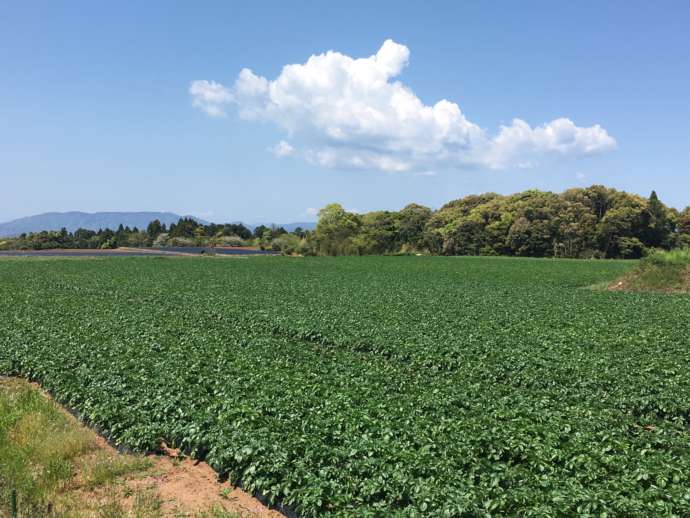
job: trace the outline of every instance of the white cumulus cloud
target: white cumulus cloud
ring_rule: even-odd
[[[229,89],[219,83],[212,81],[198,80],[192,82],[189,88],[189,92],[192,97],[192,104],[206,113],[211,116],[225,116],[225,105],[229,104],[232,100],[232,95]]]
[[[576,126],[570,119],[560,118],[553,121],[534,128],[521,119],[513,119],[511,126],[502,126],[498,134],[493,138],[486,158],[489,166],[499,169],[513,165],[530,167],[534,163],[528,159],[549,153],[564,155],[585,155],[616,149],[616,142],[599,124],[585,128]]]
[[[329,168],[378,170],[390,172],[421,172],[445,168],[479,167],[496,169],[532,167],[546,156],[580,156],[607,151],[616,148],[616,141],[600,126],[578,127],[570,119],[562,118],[534,127],[517,118],[493,134],[467,119],[457,103],[442,99],[432,105],[425,105],[411,90],[396,78],[408,64],[410,53],[408,47],[387,39],[376,54],[362,58],[355,58],[333,51],[311,56],[304,64],[287,64],[275,79],[269,80],[246,68],[242,70],[231,89],[214,82],[194,81],[190,89],[195,105],[211,115],[223,114],[225,104],[235,102],[241,119],[271,122],[283,130],[291,141],[287,154],[297,154],[312,163]],[[279,144],[271,150],[278,155]]]

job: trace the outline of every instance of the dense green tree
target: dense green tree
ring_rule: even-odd
[[[509,211],[513,213],[513,222],[508,231],[505,242],[513,255],[540,257],[552,255],[557,255],[558,244],[561,240],[559,233],[560,229],[561,213],[565,210],[567,203],[556,194],[532,190],[510,197]]]
[[[679,214],[677,222],[677,231],[682,234],[690,235],[690,206],[688,206]]]
[[[260,225],[256,227],[255,226],[253,234],[255,238],[262,238],[262,237],[267,230],[270,230],[270,228],[264,225]]]
[[[660,201],[655,191],[652,191],[648,201],[649,223],[643,237],[647,246],[656,247],[668,247],[670,237],[673,231],[673,226],[670,219],[668,210]]]
[[[458,220],[457,224],[452,226],[452,230],[443,234],[443,252],[449,255],[481,255],[488,252],[487,244],[488,240],[485,226],[475,219],[465,217]],[[487,255],[494,255],[492,253]]]
[[[148,224],[146,232],[149,237],[153,240],[159,236],[160,234],[164,232],[164,227],[157,218]]]
[[[170,225],[169,235],[173,238],[195,238],[195,229],[201,226],[195,219],[191,218],[181,218],[178,222]]]
[[[597,215],[584,202],[584,198],[579,196],[569,197],[563,196],[564,205],[559,213],[559,227],[557,233],[558,237],[555,247],[555,255],[561,257],[592,257],[597,254],[596,233]]]
[[[300,247],[302,243],[302,239],[297,235],[293,233],[283,233],[273,239],[270,244],[270,249],[276,252],[280,252],[285,255],[291,255],[299,253]]]
[[[676,246],[690,248],[690,205],[677,215],[676,228],[677,226]]]
[[[566,191],[565,195],[567,199],[569,193],[582,199],[584,204],[590,208],[598,220],[601,220],[609,209],[613,206],[613,196],[616,191],[601,185],[594,185],[584,189],[573,189]]]
[[[619,257],[621,253],[621,238],[635,238],[643,242],[650,218],[646,202],[643,198],[625,193],[616,192],[613,198],[612,208],[608,209],[597,225],[597,236],[600,250],[608,257]]]
[[[315,233],[320,252],[325,255],[345,255],[353,253],[357,253],[357,248],[353,245],[352,240],[356,235],[361,225],[360,217],[356,214],[348,212],[339,204],[334,203],[328,205],[319,211],[318,216],[318,221]]]
[[[616,243],[619,257],[626,259],[636,259],[641,258],[644,254],[646,249],[643,243],[637,237],[619,237]]]
[[[241,223],[239,224],[226,224],[222,226],[222,235],[227,236],[237,236],[241,239],[246,240],[251,239],[253,233],[246,227]]]
[[[479,254],[486,241],[487,223],[482,214],[474,213],[475,209],[488,206],[492,201],[503,199],[498,195],[492,192],[479,195],[471,195],[461,199],[451,201],[442,206],[439,210],[430,217],[427,226],[429,247],[432,252],[450,255],[470,255]]]
[[[679,214],[678,219],[677,228],[679,233],[682,233],[690,235],[690,206],[688,206]]]
[[[352,239],[352,243],[357,253],[361,255],[380,254],[385,254],[395,251],[398,232],[399,231],[397,213],[386,211],[377,211],[364,214],[360,219],[360,228],[356,234]]]
[[[195,237],[195,231],[200,225],[197,221],[192,218],[182,218],[176,223],[171,224],[169,233],[170,237],[177,238],[175,237],[184,238],[191,238]]]
[[[400,248],[407,246],[415,250],[420,251],[428,249],[431,245],[432,237],[427,229],[427,225],[433,213],[432,210],[427,207],[413,203],[406,206],[398,213],[397,222],[398,227],[395,241],[397,246]]]
[[[73,242],[71,247],[80,248],[98,248],[100,245],[97,234],[95,231],[80,228],[75,231],[73,235]]]

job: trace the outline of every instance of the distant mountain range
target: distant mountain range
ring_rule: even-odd
[[[281,224],[277,224],[269,223],[263,225],[270,227],[273,225],[284,228],[286,231],[291,232],[300,227],[303,230],[314,230],[316,227],[316,222],[296,222],[294,223]],[[245,224],[247,227],[252,229],[259,225],[250,226]]]
[[[109,228],[115,230],[120,224],[134,228],[145,229],[150,222],[156,219],[167,225],[175,223],[183,216],[170,212],[106,212],[88,213],[76,212],[51,212],[17,219],[4,223],[0,223],[0,237],[6,237],[17,236],[23,233],[38,232],[46,230],[59,230],[65,227],[70,233],[80,228],[96,230]],[[314,222],[297,222],[299,223],[276,224],[291,232],[298,227],[310,230],[316,227]],[[193,218],[204,225],[209,222],[197,218]],[[254,226],[245,224],[249,228],[253,230]]]

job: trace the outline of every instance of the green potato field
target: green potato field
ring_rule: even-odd
[[[441,257],[246,258],[137,258],[0,260],[0,374],[24,376],[37,381],[112,441],[136,451],[154,450],[161,440],[211,464],[220,474],[300,516],[690,516],[690,296],[608,292],[588,287],[616,279],[632,266],[627,262]]]

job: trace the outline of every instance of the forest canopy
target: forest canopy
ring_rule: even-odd
[[[495,255],[584,258],[637,258],[654,248],[667,249],[690,246],[690,206],[681,212],[663,205],[654,191],[648,198],[598,185],[585,188],[573,188],[559,194],[535,190],[509,195],[490,193],[469,196],[448,202],[436,211],[416,204],[409,205],[398,212],[381,211],[359,214],[347,212],[338,204],[330,204],[319,212],[319,220],[314,237],[317,253],[325,255],[359,255],[412,252],[445,255]]]

